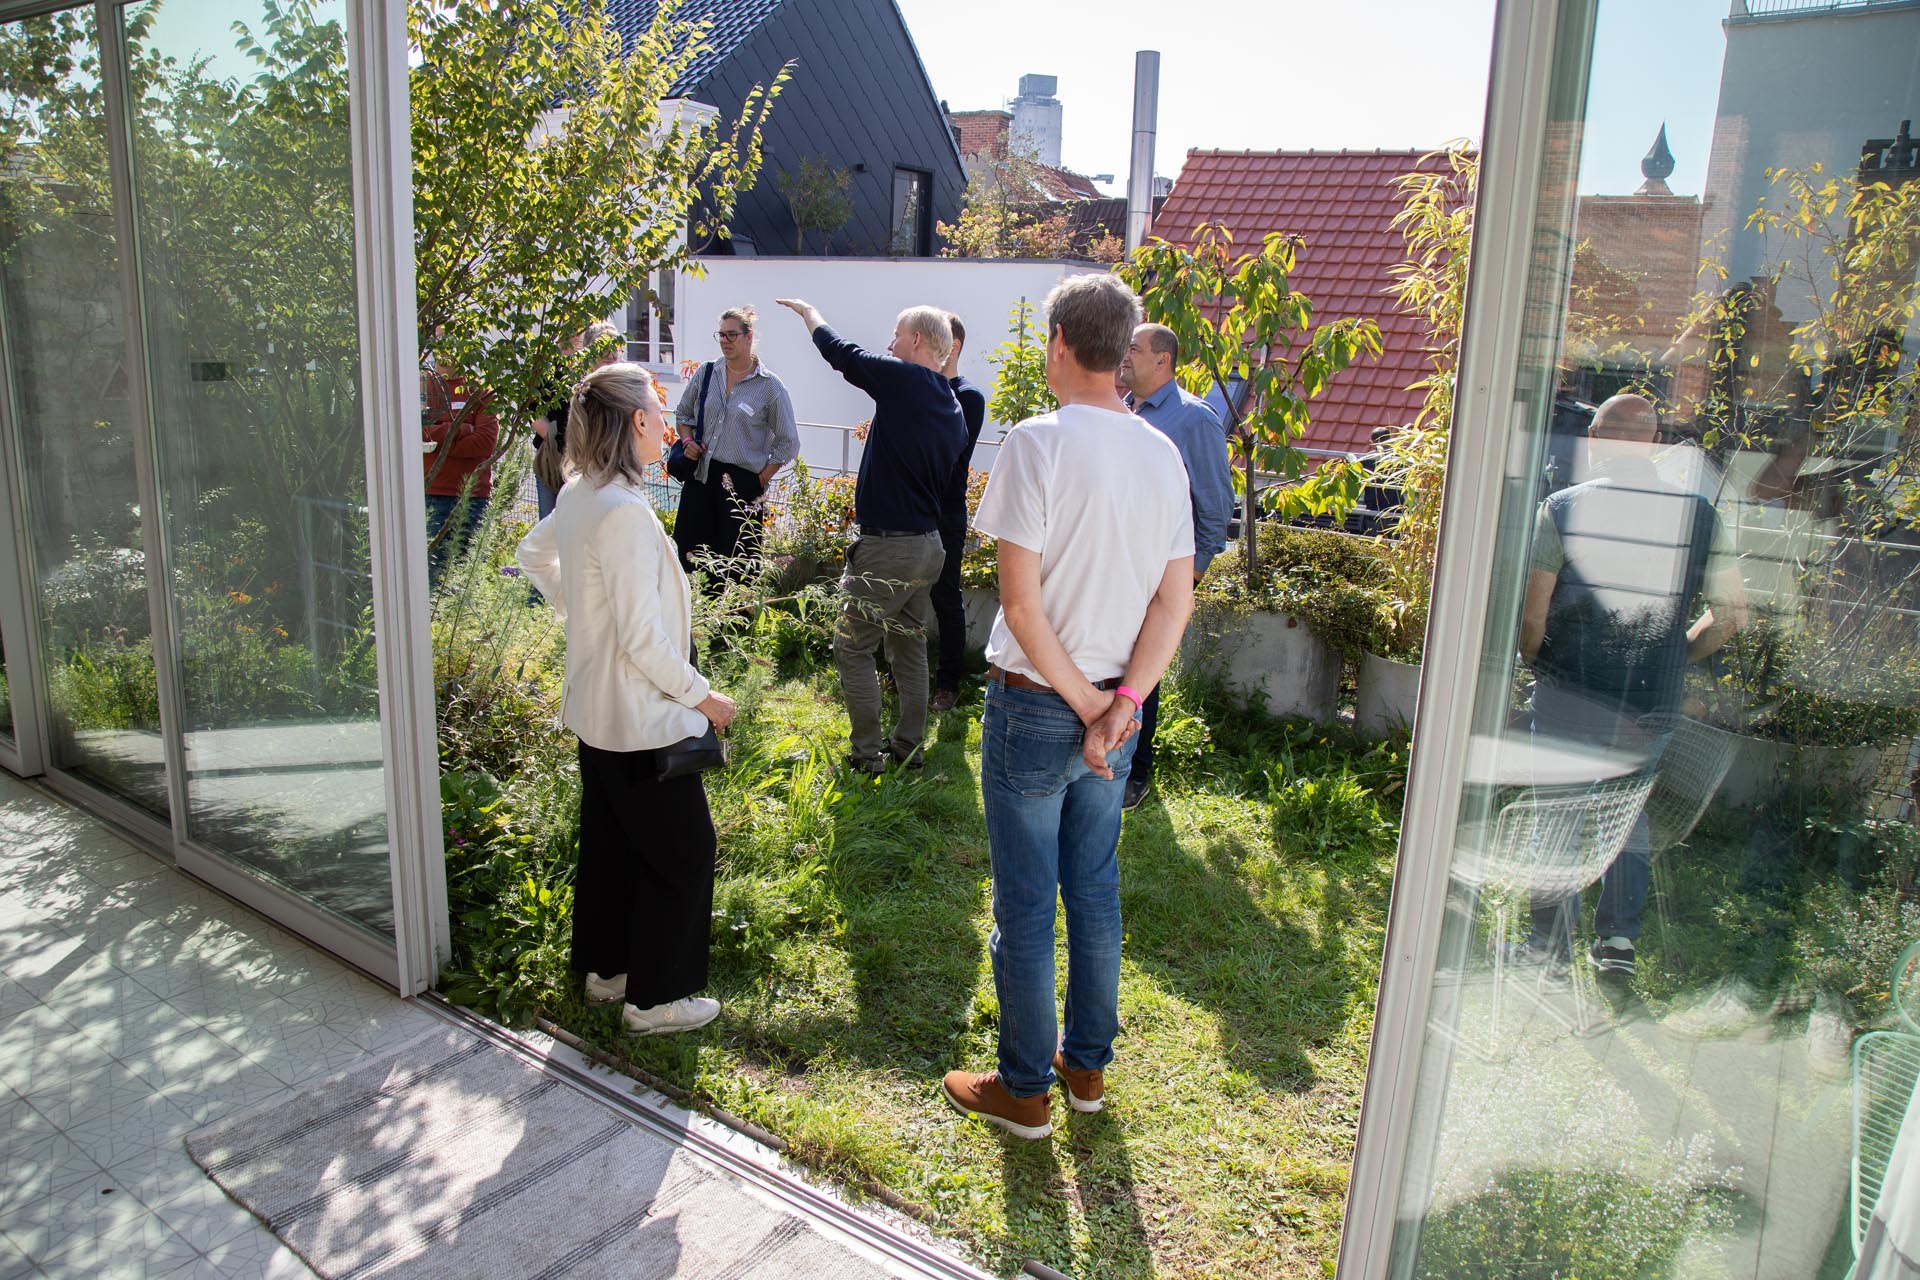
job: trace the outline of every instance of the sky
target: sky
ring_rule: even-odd
[[[1063,164],[1084,174],[1115,174],[1114,194],[1123,193],[1130,153],[1134,54],[1144,48],[1162,54],[1156,172],[1176,178],[1187,149],[1434,149],[1455,138],[1480,139],[1484,126],[1494,0],[1365,0],[1340,6],[1296,0],[1184,0],[1176,6],[1145,0],[1114,0],[1103,7],[1018,0],[898,0],[936,90],[956,110],[1000,107],[1015,94],[1022,73],[1055,74],[1063,110]],[[1639,166],[1663,120],[1679,166],[1669,185],[1683,195],[1701,190],[1716,103],[1727,0],[1602,0],[1581,191],[1627,194],[1641,183]]]

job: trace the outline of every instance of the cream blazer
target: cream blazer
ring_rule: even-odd
[[[603,484],[576,477],[559,493],[554,510],[519,543],[516,557],[526,575],[556,609],[566,624],[565,679],[561,719],[586,744],[611,752],[660,748],[705,732],[709,721],[695,709],[709,694],[710,684],[690,663],[691,593],[675,549],[641,488],[619,478]]]

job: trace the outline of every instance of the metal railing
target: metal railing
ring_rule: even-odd
[[[1730,20],[1735,22],[1804,17],[1838,13],[1852,14],[1869,11],[1913,8],[1920,4],[1920,0],[1733,0]]]

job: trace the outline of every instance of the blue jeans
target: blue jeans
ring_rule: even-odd
[[[1003,1084],[1016,1097],[1046,1093],[1053,1081],[1052,1059],[1057,1046],[1075,1069],[1103,1069],[1113,1058],[1122,939],[1117,859],[1125,781],[1138,734],[1109,755],[1112,780],[1093,775],[1082,759],[1083,724],[1064,700],[1050,691],[1015,689],[996,683],[988,685],[982,744],[982,794],[991,855],[994,922],[989,944],[1000,1016],[998,1066]],[[1055,1014],[1055,902],[1064,900],[1068,934],[1068,977],[1063,1041]]]
[[[1536,737],[1559,738],[1611,749],[1632,751],[1644,758],[1641,769],[1654,769],[1673,733],[1667,717],[1640,717],[1541,681],[1536,685],[1531,730]],[[1651,882],[1649,823],[1644,806],[1636,817],[1620,851],[1602,876],[1594,917],[1595,932],[1602,940],[1617,936],[1636,941],[1641,931],[1641,917]],[[1572,930],[1579,913],[1578,893],[1556,901],[1537,901],[1531,904],[1531,941],[1538,946],[1570,952]]]

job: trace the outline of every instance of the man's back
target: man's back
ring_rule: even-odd
[[[1123,673],[1146,611],[1171,560],[1193,553],[1192,522],[1186,470],[1176,446],[1163,434],[1133,415],[1072,404],[1021,424],[1003,442],[975,523],[981,531],[1041,554],[1041,606],[1066,650],[1089,680],[1105,680]],[[996,623],[986,654],[990,663],[1031,676],[1039,674],[1019,648],[1002,616]]]
[[[1714,507],[1699,496],[1667,484],[1647,461],[1622,459],[1612,464],[1601,477],[1555,492],[1543,503],[1536,531],[1535,568],[1557,575],[1536,666],[1544,676],[1562,685],[1618,699],[1624,708],[1639,712],[1671,710],[1678,705],[1690,608],[1701,594],[1712,557],[1723,540]]]

